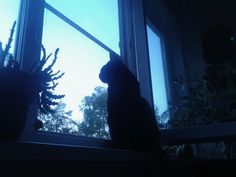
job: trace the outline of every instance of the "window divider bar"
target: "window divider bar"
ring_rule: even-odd
[[[118,55],[118,54],[103,43],[92,35],[85,30],[73,21],[60,12],[56,9],[47,3],[45,1],[45,8],[61,19],[68,24],[74,28],[78,31],[83,34],[91,40],[93,41],[101,47],[106,50],[110,53],[112,53]]]

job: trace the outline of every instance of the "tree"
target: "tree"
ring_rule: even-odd
[[[62,133],[78,135],[79,126],[78,125],[71,117],[72,113],[72,111],[65,111],[66,104],[61,102],[55,107],[55,108],[53,113],[50,113],[46,115],[44,114],[39,114],[38,118],[43,122],[43,128],[40,130],[45,131],[54,132],[58,133]]]
[[[85,96],[80,106],[80,110],[84,113],[84,117],[82,121],[79,126],[79,134],[86,136],[93,137],[108,139],[110,138],[108,125],[107,124],[107,115],[108,117],[107,110],[107,89],[103,87],[99,86],[95,88],[93,93],[89,96]]]
[[[169,111],[167,110],[161,113],[160,115],[159,110],[156,104],[154,107],[154,110],[156,118],[158,124],[158,128],[161,129],[167,128],[168,124],[167,126],[167,123],[170,117]]]
[[[61,102],[54,108],[54,112],[47,115],[39,113],[38,119],[43,122],[43,127],[39,130],[45,131],[70,134],[77,135],[92,137],[107,139],[110,138],[108,125],[107,124],[107,115],[108,117],[107,110],[107,92],[106,88],[100,86],[95,88],[93,93],[89,96],[85,96],[82,101],[80,108],[84,115],[82,122],[80,123],[75,122],[71,117],[72,115],[72,111],[65,111],[66,104]]]

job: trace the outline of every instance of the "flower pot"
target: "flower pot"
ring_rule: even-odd
[[[24,72],[16,70],[9,68],[0,68],[0,140],[18,140],[24,127],[27,116],[29,106],[32,102],[34,98],[34,94],[32,82],[30,75]]]

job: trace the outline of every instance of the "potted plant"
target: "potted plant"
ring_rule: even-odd
[[[188,85],[188,93],[181,97],[182,103],[177,107],[173,107],[169,111],[171,116],[168,122],[168,127],[186,127],[210,124],[214,124],[230,122],[236,122],[236,49],[236,42],[232,34],[222,27],[213,27],[208,32],[203,35],[203,44],[204,59],[206,67],[204,71],[200,77],[180,76],[175,80],[175,85],[181,86]],[[226,158],[232,158],[236,153],[232,151],[236,148],[232,140],[225,140],[223,143],[225,149],[220,151],[225,154]]]
[[[178,107],[175,111],[174,119],[172,119],[170,123],[174,126],[188,126],[217,123],[220,123],[236,121],[236,51],[236,42],[232,34],[228,30],[221,26],[219,26],[210,28],[210,30],[203,34],[203,47],[205,66],[206,64],[205,70],[200,77],[193,77],[181,76],[175,80],[175,83],[182,85],[184,84],[189,86],[188,89],[188,94],[182,97],[182,105]]]
[[[56,105],[59,103],[56,101],[64,97],[64,95],[57,95],[53,93],[53,91],[57,85],[56,81],[61,78],[64,74],[59,71],[55,73],[52,69],[56,61],[59,49],[56,49],[52,63],[46,66],[48,60],[51,56],[51,54],[47,56],[45,48],[42,45],[42,51],[43,55],[41,59],[34,63],[32,67],[24,70],[20,68],[19,64],[13,57],[9,52],[11,45],[13,37],[14,30],[16,22],[14,22],[10,35],[9,39],[4,49],[0,44],[0,139],[12,139],[17,140],[21,133],[25,123],[28,111],[29,106],[36,100],[39,108],[42,112],[46,114],[49,112],[53,111],[52,106]],[[38,128],[42,127],[42,122],[41,124],[37,119]]]

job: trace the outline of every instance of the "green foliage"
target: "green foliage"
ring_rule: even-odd
[[[44,48],[42,44],[41,47],[43,54],[42,58],[35,62],[31,68],[23,70],[20,69],[19,64],[13,57],[13,56],[9,51],[11,47],[11,44],[13,40],[13,36],[16,24],[15,20],[11,29],[10,36],[6,45],[4,49],[2,48],[2,44],[0,41],[0,68],[4,68],[9,70],[16,70],[27,73],[29,75],[30,81],[29,79],[31,89],[32,93],[29,93],[29,96],[36,96],[39,108],[45,114],[53,111],[53,109],[51,109],[51,106],[55,106],[59,103],[56,101],[64,97],[64,95],[57,95],[53,93],[53,91],[56,87],[58,85],[57,81],[65,74],[60,72],[62,71],[54,72],[53,69],[52,69],[57,60],[57,56],[60,49],[56,49],[54,54],[54,58],[51,64],[50,64],[46,67],[45,67],[49,58],[50,58],[52,54],[51,54],[47,56],[45,48]]]
[[[29,72],[34,80],[36,81],[37,97],[38,104],[41,111],[46,114],[47,113],[55,111],[51,109],[51,106],[55,106],[59,103],[55,100],[59,100],[65,96],[66,95],[57,95],[53,93],[53,91],[59,83],[55,83],[65,74],[60,71],[54,72],[52,68],[56,62],[59,49],[57,48],[54,53],[54,58],[51,64],[49,64],[46,68],[45,66],[48,60],[52,54],[47,55],[46,57],[46,51],[42,44],[43,57],[29,70]]]
[[[84,116],[83,120],[80,124],[79,127],[79,131],[81,135],[92,137],[102,138],[106,139],[110,138],[109,133],[107,122],[107,92],[106,88],[102,87],[96,87],[93,93],[89,96],[84,97],[84,98],[81,105],[80,106],[81,111],[83,111]]]
[[[3,49],[1,40],[0,42],[0,68],[3,67],[10,69],[20,70],[20,66],[18,62],[14,59],[12,54],[10,52],[11,45],[13,40],[14,30],[15,32],[16,21],[14,21],[12,28],[10,30],[10,36],[9,36],[7,44],[6,44],[4,49]]]
[[[107,117],[107,108],[106,106],[107,92],[106,88],[102,87],[96,87],[93,93],[89,96],[85,96],[80,106],[80,110],[83,111],[84,117],[81,123],[77,122],[72,119],[72,111],[65,111],[66,104],[61,102],[54,108],[54,112],[51,112],[47,114],[41,114],[39,111],[38,117],[43,123],[44,126],[40,129],[43,131],[46,131],[59,133],[76,135],[99,138],[108,139],[110,138],[109,133],[107,122],[106,123]]]
[[[187,82],[189,85],[188,95],[182,97],[183,104],[175,110],[171,110],[172,112],[172,116],[169,122],[169,124],[173,127],[189,126],[207,124],[214,123],[236,121],[236,64],[235,60],[228,60],[222,63],[216,63],[207,66],[205,72],[200,79],[194,79],[194,81],[189,79],[177,79],[175,83],[183,84],[183,82]]]
[[[46,115],[39,112],[38,118],[42,121],[44,126],[41,129],[42,131],[46,131],[59,133],[68,134],[78,135],[78,131],[79,127],[77,122],[76,122],[71,118],[72,112],[73,111],[65,111],[66,104],[61,102],[59,102],[59,104],[55,107],[54,112],[50,113]]]
[[[159,129],[162,129],[167,128],[168,125],[167,122],[169,119],[170,118],[169,111],[167,110],[160,114],[157,106],[155,105],[154,109],[156,118],[158,125]]]
[[[10,36],[6,45],[4,49],[3,49],[1,41],[0,42],[0,67],[14,67],[15,69],[16,65],[18,67],[17,63],[15,63],[13,62],[13,58],[12,54],[9,53],[10,47],[11,49],[11,44],[13,40],[14,31],[15,29],[16,21],[14,21],[13,25],[10,31]],[[6,62],[8,59],[8,64],[6,64]]]

